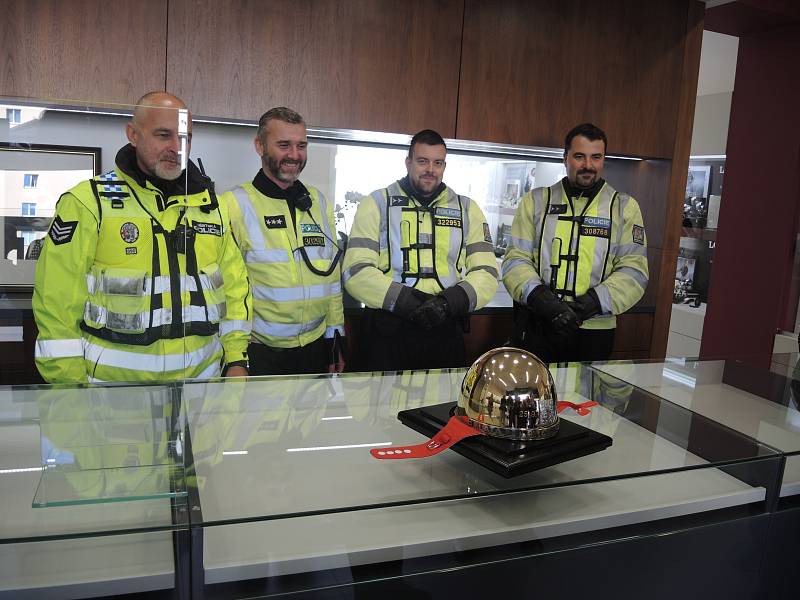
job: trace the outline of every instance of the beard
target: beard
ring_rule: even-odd
[[[305,167],[307,161],[294,161],[286,159],[279,161],[276,160],[267,154],[265,156],[267,163],[267,168],[270,174],[276,179],[284,183],[290,184],[295,182]],[[284,165],[298,165],[298,168],[296,172],[288,173],[282,172],[280,168]]]

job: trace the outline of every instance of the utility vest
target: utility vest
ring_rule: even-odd
[[[622,222],[614,224],[613,219],[620,215],[611,215],[618,193],[606,183],[596,196],[581,208],[573,209],[573,200],[566,199],[561,182],[547,188],[538,188],[533,191],[536,206],[544,206],[539,245],[539,271],[542,281],[561,298],[571,300],[583,294],[603,281],[612,244],[612,232],[621,230]]]
[[[286,200],[264,196],[249,182],[231,191],[239,210],[231,210],[235,234],[240,244],[252,287],[254,316],[252,334],[257,341],[273,347],[290,348],[307,345],[323,336],[333,338],[335,330],[344,336],[344,320],[340,299],[338,311],[331,312],[331,300],[342,292],[338,250],[333,243],[336,233],[327,199],[314,188],[308,188],[312,203],[307,212],[296,208],[294,224]]]
[[[86,276],[89,295],[85,308],[82,329],[93,336],[115,343],[145,346],[159,340],[215,335],[226,312],[225,284],[216,258],[222,254],[224,225],[219,211],[214,207],[202,208],[196,203],[206,192],[190,195],[174,230],[168,232],[142,205],[134,189],[112,171],[91,180],[99,211],[98,240],[94,262]]]
[[[461,280],[466,256],[464,232],[469,230],[467,203],[470,199],[457,194],[448,187],[445,192],[427,206],[423,206],[404,192],[396,181],[384,191],[385,198],[375,198],[381,211],[382,233],[380,241],[381,251],[388,248],[388,264],[381,264],[381,269],[385,274],[390,272],[394,281],[432,293],[452,287]],[[416,285],[423,280],[433,280],[440,290],[434,290],[428,285]],[[385,230],[387,238],[382,237]]]

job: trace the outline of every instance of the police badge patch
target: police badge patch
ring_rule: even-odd
[[[645,235],[644,227],[639,225],[634,225],[632,228],[632,241],[637,244],[644,245]]]
[[[222,236],[223,232],[222,226],[216,223],[212,223],[200,222],[195,221],[193,224],[193,228],[197,233],[202,234],[207,234],[214,235],[220,237]]]
[[[139,236],[139,232],[138,228],[133,222],[127,222],[122,225],[120,229],[120,233],[122,240],[129,244],[131,244],[137,241]]]

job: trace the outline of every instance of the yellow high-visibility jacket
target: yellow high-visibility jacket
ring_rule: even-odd
[[[457,194],[448,186],[426,207],[405,192],[398,181],[387,188],[377,190],[361,199],[352,228],[343,267],[343,276],[348,293],[368,307],[393,311],[403,285],[431,294],[437,294],[457,285],[467,294],[469,312],[479,309],[492,299],[497,289],[498,273],[489,228],[482,210],[472,199]]]
[[[512,224],[512,237],[502,264],[503,282],[514,300],[525,305],[529,295],[537,286],[554,284],[555,292],[568,302],[594,288],[601,305],[602,313],[586,321],[580,326],[587,329],[608,329],[616,327],[616,316],[631,308],[643,295],[648,282],[647,244],[641,211],[634,198],[616,191],[606,182],[591,200],[581,196],[568,198],[561,181],[548,188],[537,188],[523,196]]]
[[[33,305],[39,335],[36,346],[36,365],[48,382],[151,381],[219,376],[223,364],[246,361],[252,308],[245,266],[229,231],[227,211],[213,202],[194,165],[190,163],[188,184],[191,194],[166,197],[148,181],[140,182],[120,168],[76,185],[61,197],[37,265]]]
[[[271,347],[292,348],[307,345],[321,337],[333,338],[336,332],[345,336],[341,283],[341,267],[338,263],[329,275],[321,275],[310,269],[300,251],[302,247],[315,270],[325,273],[329,270],[338,250],[333,243],[336,233],[332,204],[315,188],[307,186],[312,203],[308,211],[296,210],[294,227],[287,200],[271,198],[263,194],[251,183],[246,183],[220,196],[220,202],[229,207],[233,232],[244,259],[252,286],[254,314],[252,338]]]

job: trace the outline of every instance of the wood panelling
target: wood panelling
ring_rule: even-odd
[[[165,87],[165,73],[167,0],[68,0],[1,0],[0,5],[0,95],[64,101],[98,101],[114,103],[132,103],[148,91]]]
[[[676,87],[680,90],[675,140],[666,209],[662,228],[661,259],[658,286],[656,293],[657,300],[649,355],[653,358],[665,358],[669,329],[676,264],[682,228],[682,217],[692,133],[703,31],[704,5],[693,0],[689,5],[681,75]]]
[[[459,138],[553,147],[561,147],[567,130],[581,122],[590,121],[605,129],[610,139],[609,152],[672,159],[687,21],[687,0],[617,0],[608,3],[591,0],[506,0],[494,2],[466,0],[457,132]]]
[[[617,328],[611,358],[616,360],[629,359],[641,359],[649,357],[649,342],[653,326],[654,317],[653,313],[626,313],[618,317]]]
[[[272,106],[287,105],[301,112],[310,125],[411,133],[423,128],[434,128],[447,137],[454,137],[463,8],[462,0],[350,0],[346,1],[308,0],[293,2],[230,0],[170,0],[170,31],[168,53],[168,90],[186,99],[195,114],[255,119]]]

